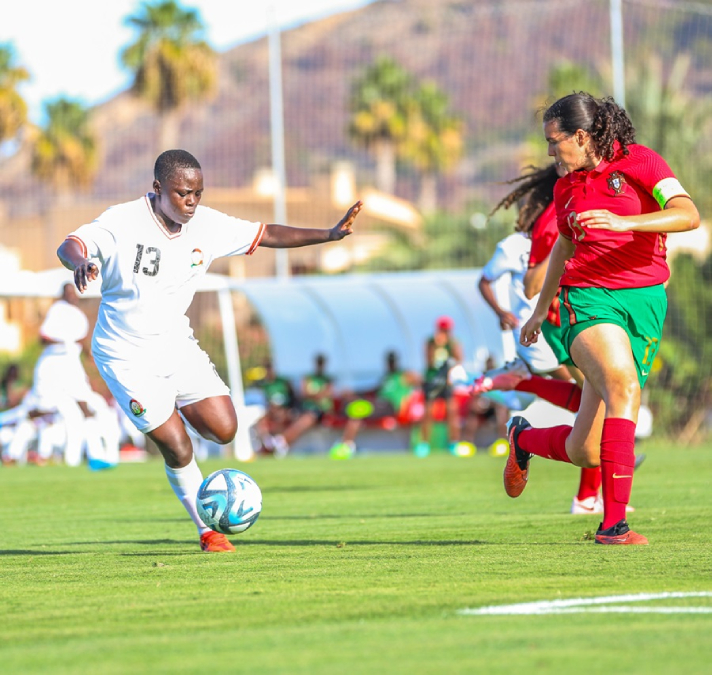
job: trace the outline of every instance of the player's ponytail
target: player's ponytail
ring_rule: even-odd
[[[619,144],[620,149],[625,156],[629,153],[627,146],[635,141],[635,130],[632,123],[625,110],[621,107],[610,96],[596,100],[597,104],[590,133],[598,154],[608,161],[612,160],[616,150],[615,143]]]

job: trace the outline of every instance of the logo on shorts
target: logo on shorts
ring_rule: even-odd
[[[134,416],[139,417],[143,416],[146,411],[142,404],[135,399],[131,399],[129,406],[131,411]]]
[[[191,267],[202,266],[204,262],[204,258],[203,253],[200,249],[196,248],[191,251]]]
[[[609,188],[613,191],[615,195],[619,195],[623,192],[626,181],[624,175],[618,171],[613,171],[609,176],[607,180]]]

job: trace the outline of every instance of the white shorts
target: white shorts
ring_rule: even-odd
[[[208,398],[230,394],[229,389],[219,376],[208,356],[199,346],[196,340],[192,339],[167,344],[163,350],[156,350],[150,358],[145,354],[138,358],[126,360],[107,357],[98,352],[93,355],[99,372],[106,383],[117,403],[140,432],[147,433],[159,427],[169,419],[175,409]]]
[[[519,341],[520,335],[520,330],[514,329],[514,336],[517,355],[526,363],[532,373],[540,375],[552,372],[559,368],[560,364],[557,357],[541,333],[537,342],[527,346],[521,345]]]

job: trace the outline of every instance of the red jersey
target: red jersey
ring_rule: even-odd
[[[621,216],[637,215],[659,211],[670,198],[682,195],[687,196],[667,164],[656,152],[642,145],[633,144],[628,146],[629,154],[625,156],[618,148],[611,162],[604,160],[592,171],[575,171],[558,180],[554,189],[554,195],[559,233],[575,242],[574,256],[567,262],[561,281],[561,285],[615,289],[645,287],[663,283],[670,277],[666,260],[665,233],[619,232],[597,229],[586,229],[577,222],[577,213],[595,209],[604,209]]]
[[[532,227],[531,234],[532,243],[528,266],[531,269],[547,259],[558,237],[558,230],[554,202],[552,201],[537,219]],[[556,326],[561,326],[559,311],[560,300],[557,293],[548,310],[547,321]]]

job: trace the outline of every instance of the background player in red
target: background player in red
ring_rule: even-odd
[[[515,498],[526,488],[530,457],[536,455],[585,467],[602,466],[604,515],[594,540],[601,544],[647,544],[647,538],[630,530],[625,517],[633,480],[635,430],[641,393],[659,345],[667,305],[664,284],[670,276],[666,260],[665,233],[697,229],[700,221],[698,210],[663,158],[649,148],[635,143],[635,130],[626,112],[610,98],[598,99],[582,91],[559,99],[544,112],[543,122],[550,155],[566,174],[553,188],[559,235],[551,253],[549,265],[536,310],[521,332],[521,344],[530,344],[538,340],[551,303],[561,285],[563,339],[570,356],[585,376],[578,415],[574,425],[534,430],[524,418],[516,415],[507,426],[510,451],[504,474],[505,491]]]

